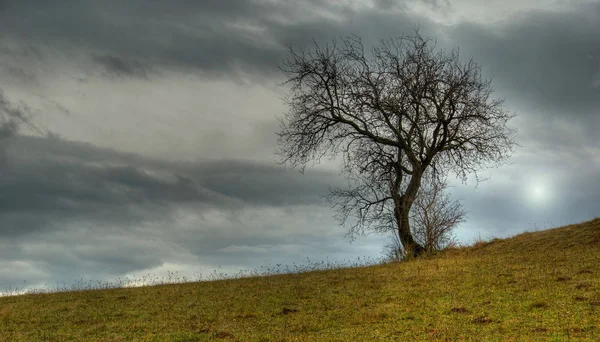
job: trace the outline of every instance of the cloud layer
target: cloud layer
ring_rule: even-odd
[[[80,273],[106,278],[160,267],[166,263],[189,263],[200,267],[256,268],[269,261],[288,262],[309,256],[324,258],[328,255],[338,259],[350,257],[364,246],[348,246],[343,229],[337,228],[320,197],[329,186],[341,182],[336,173],[316,170],[299,177],[297,172],[288,172],[282,166],[230,160],[187,163],[166,162],[53,138],[18,137],[14,137],[7,151],[7,164],[3,167],[0,182],[0,240],[4,245],[0,262],[5,273],[0,286],[8,286],[23,278],[30,282],[47,278],[57,281],[76,277]]]

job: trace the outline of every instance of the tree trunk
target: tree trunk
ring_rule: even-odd
[[[421,254],[425,251],[423,247],[414,240],[410,227],[409,219],[410,205],[399,203],[401,204],[396,204],[394,212],[395,214],[395,218],[398,230],[398,235],[406,254],[415,257]]]
[[[410,210],[420,186],[421,174],[413,174],[412,178],[404,195],[399,197],[394,200],[395,204],[394,209],[395,218],[398,230],[398,235],[406,254],[415,257],[425,252],[425,248],[415,241],[411,232],[409,218]]]

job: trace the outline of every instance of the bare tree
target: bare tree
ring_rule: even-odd
[[[309,161],[318,162],[322,157],[342,154],[344,166],[342,171],[348,178],[350,187],[346,189],[333,189],[328,197],[343,225],[350,218],[354,219],[348,234],[352,236],[366,231],[385,232],[394,227],[405,250],[417,255],[425,250],[414,238],[410,228],[409,214],[426,170],[431,170],[435,178],[452,171],[464,180],[470,174],[492,165],[500,165],[512,152],[514,131],[506,126],[508,120],[515,116],[504,109],[503,100],[492,97],[491,81],[483,79],[480,66],[473,61],[461,62],[457,48],[449,52],[436,48],[434,40],[422,37],[416,29],[414,35],[382,41],[366,53],[360,38],[354,35],[320,47],[316,42],[313,50],[289,48],[289,55],[281,66],[291,90],[286,100],[290,110],[281,118],[281,130],[278,135],[282,161],[303,170]]]
[[[446,190],[448,187],[446,180],[433,179],[425,182],[419,191],[412,208],[410,217],[411,227],[416,241],[422,245],[428,253],[446,248],[454,243],[453,231],[457,225],[465,221],[466,212],[463,209],[460,202],[452,200]]]

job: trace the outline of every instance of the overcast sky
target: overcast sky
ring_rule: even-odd
[[[187,276],[209,273],[219,266],[227,272],[278,264],[306,263],[306,258],[331,261],[380,256],[385,237],[363,236],[351,243],[321,198],[330,186],[344,184],[334,161],[311,167],[303,174],[276,164],[278,117],[285,112],[283,76],[277,66],[285,56],[285,43],[301,47],[351,34],[361,35],[366,44],[411,33],[416,25],[442,47],[460,46],[461,57],[475,59],[492,80],[498,97],[505,97],[507,107],[519,115],[510,124],[518,129],[519,147],[507,166],[482,173],[490,179],[478,185],[452,180],[452,197],[462,202],[469,219],[457,229],[458,238],[467,244],[477,237],[504,237],[531,230],[587,220],[600,215],[600,1],[447,0],[303,1],[263,0],[249,1],[39,0],[0,0],[0,112],[30,116],[32,126],[22,126],[20,131],[0,129],[0,292],[8,287],[52,285],[77,279],[107,280],[151,273],[163,276],[168,270]]]

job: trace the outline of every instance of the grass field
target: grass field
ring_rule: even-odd
[[[281,275],[146,287],[25,295],[0,298],[0,341],[569,341],[600,341],[600,217],[592,221],[549,230],[527,233],[503,240],[495,239],[421,259],[363,267]]]

